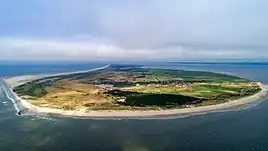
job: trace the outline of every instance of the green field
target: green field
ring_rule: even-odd
[[[168,69],[156,69],[142,68],[138,66],[111,65],[110,67],[105,69],[86,73],[81,73],[59,76],[49,77],[33,81],[17,87],[14,90],[22,97],[26,98],[32,103],[39,106],[66,109],[102,110],[139,110],[158,109],[181,108],[191,106],[207,105],[220,103],[236,99],[257,93],[260,89],[256,82],[242,78],[228,75],[209,72],[176,70]]]

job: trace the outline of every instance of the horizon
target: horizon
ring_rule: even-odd
[[[2,26],[0,30],[0,60],[7,61],[45,61],[58,61],[62,62],[69,61],[106,61],[110,62],[131,61],[144,61],[148,62],[161,61],[174,61],[227,62],[238,62],[242,61],[249,62],[265,62],[268,58],[268,46],[267,42],[268,32],[268,25],[267,11],[268,2],[264,0],[246,1],[218,0],[220,1],[206,0],[195,1],[171,0],[164,1],[156,0],[150,0],[145,2],[140,0],[132,0],[128,1],[118,0],[109,1],[107,0],[100,2],[96,0],[89,1],[85,0],[70,1],[59,0],[55,1],[51,0],[43,0],[37,1],[31,0],[26,2],[11,0],[4,0],[0,2],[0,14]]]
[[[191,60],[183,61],[139,61],[75,61],[71,60],[63,61],[59,61],[55,60],[51,61],[40,61],[26,60],[20,61],[22,60],[13,60],[1,61],[0,59],[0,65],[44,65],[75,65],[82,64],[80,65],[91,64],[101,64],[105,65],[110,64],[123,64],[121,65],[128,64],[133,64],[140,65],[156,63],[156,64],[159,63],[178,64],[262,64],[267,65],[268,63],[268,61],[257,61],[239,60],[231,61],[227,60],[221,61],[208,61],[210,60],[202,61]]]

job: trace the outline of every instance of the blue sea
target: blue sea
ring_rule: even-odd
[[[212,113],[181,118],[140,120],[131,120],[127,119],[121,120],[110,120],[80,119],[57,117],[38,117],[34,116],[24,117],[17,116],[11,100],[8,99],[4,90],[0,86],[0,151],[268,151],[268,103],[266,99],[261,102],[246,109],[242,109],[235,111],[231,111]],[[193,62],[191,63],[171,62],[143,63],[146,67],[212,71],[231,74],[268,83],[268,63],[203,63]],[[37,64],[3,63],[0,66],[0,77],[6,77],[32,74],[57,73],[62,72],[84,70],[96,68],[106,65],[108,63],[48,63]]]

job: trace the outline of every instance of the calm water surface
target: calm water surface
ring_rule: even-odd
[[[254,107],[243,110],[226,112],[214,113],[183,118],[160,120],[103,120],[81,119],[62,118],[50,117],[19,117],[15,115],[15,111],[11,101],[5,95],[3,89],[0,89],[0,151],[100,151],[104,150],[111,151],[268,151],[268,102],[264,101]],[[183,69],[207,70],[228,73],[266,82],[268,82],[268,64],[237,64],[233,65],[227,64],[173,64],[165,64],[149,64],[146,66]],[[100,67],[102,64],[86,65],[75,65],[69,66],[65,65],[51,66],[42,65],[36,66],[27,65],[23,67],[15,65],[10,66],[6,65],[0,65],[0,76],[9,76],[20,75],[30,73],[37,74],[37,73],[70,71]]]

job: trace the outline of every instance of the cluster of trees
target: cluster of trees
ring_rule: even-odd
[[[216,101],[221,100],[219,101],[226,100],[235,99],[240,98],[244,96],[247,96],[252,95],[256,93],[261,90],[259,87],[247,87],[243,88],[239,88],[241,89],[237,91],[240,93],[223,93],[212,98],[210,99],[214,100],[218,100]]]
[[[45,90],[41,84],[32,83],[28,83],[23,85],[22,85],[15,88],[14,91],[20,95],[27,95],[36,97],[40,97],[47,94],[46,90]]]
[[[125,101],[123,102],[116,102],[122,105],[131,106],[143,107],[150,106],[156,106],[166,108],[170,108],[175,107],[179,105],[190,104],[194,104],[199,103],[207,99],[202,99],[193,97],[180,95],[168,94],[164,94],[144,93],[127,91],[122,91],[118,89],[113,89],[115,90],[110,90],[106,92],[109,94],[117,97],[121,97],[125,98]]]

